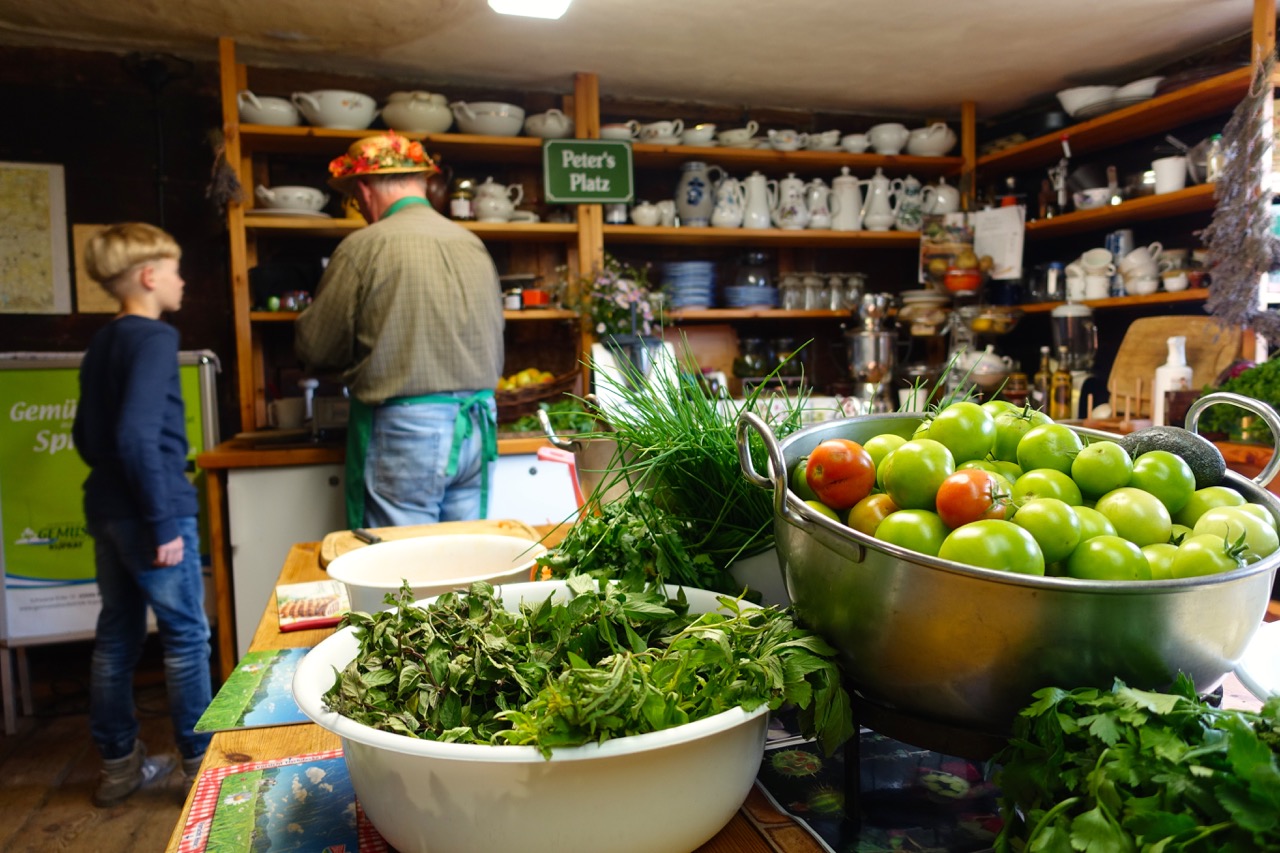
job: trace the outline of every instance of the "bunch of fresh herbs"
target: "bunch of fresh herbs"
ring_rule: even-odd
[[[1019,715],[1009,746],[995,759],[1004,765],[995,778],[1001,788],[1004,823],[995,850],[1052,853],[1131,851],[1255,851],[1280,849],[1280,697],[1272,697],[1259,712],[1217,709],[1198,698],[1191,680],[1180,675],[1169,694],[1137,690],[1117,681],[1111,690],[1047,688],[1036,693],[1036,701]]]
[[[583,403],[577,399],[567,398],[551,402],[539,402],[538,407],[547,413],[550,422],[558,435],[566,436],[597,431],[598,426],[595,417],[585,409]],[[509,428],[513,432],[544,432],[536,412],[522,417],[513,422]]]
[[[1232,392],[1258,400],[1276,408],[1280,408],[1280,359],[1272,359],[1247,369],[1223,382],[1218,388],[1207,388],[1206,393],[1213,391],[1225,391]],[[1213,404],[1205,409],[1198,423],[1198,431],[1225,433],[1237,440],[1242,439],[1243,419],[1253,414],[1232,404]],[[1264,443],[1272,442],[1270,431],[1259,417],[1255,426],[1251,430],[1251,439]]]
[[[669,583],[735,594],[737,589],[728,573],[704,553],[692,553],[684,542],[693,537],[691,522],[660,508],[644,490],[627,493],[618,500],[601,505],[597,512],[583,514],[554,549],[537,559],[550,578],[565,578],[575,575],[586,575],[599,579],[615,579],[628,589],[641,589],[651,583]]]
[[[670,728],[733,708],[799,706],[805,733],[817,736],[829,753],[853,734],[849,697],[842,688],[832,648],[776,609],[742,607],[734,599],[720,599],[728,612],[690,616],[683,594],[671,601],[660,587],[631,591],[581,576],[567,581],[574,596],[562,603],[524,603],[517,614],[505,611],[488,584],[475,583],[467,594],[445,594],[427,607],[416,606],[407,584],[394,599],[395,610],[347,615],[361,646],[324,698],[328,708],[365,725],[403,735],[444,742],[533,745],[548,757],[553,749]]]

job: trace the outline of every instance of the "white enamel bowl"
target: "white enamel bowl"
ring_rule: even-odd
[[[1112,99],[1116,96],[1117,87],[1111,86],[1081,86],[1067,89],[1057,92],[1056,95],[1064,110],[1071,116],[1076,116],[1081,110]]]
[[[353,610],[373,612],[389,608],[384,599],[387,594],[398,592],[404,580],[408,580],[417,599],[469,587],[471,583],[483,580],[495,585],[529,580],[535,559],[547,552],[544,546],[523,538],[492,534],[447,534],[388,541],[349,551],[334,559],[327,568],[330,577],[345,583]]]
[[[373,825],[401,853],[474,853],[478,851],[518,851],[525,853],[608,850],[612,853],[687,853],[705,843],[730,821],[751,788],[762,757],[768,717],[763,706],[748,714],[739,708],[667,730],[554,751],[546,760],[533,747],[440,743],[375,730],[325,709],[321,697],[359,650],[353,628],[345,628],[318,644],[300,663],[293,682],[294,697],[308,718],[340,737],[356,796]],[[514,611],[522,600],[541,601],[549,595],[566,596],[567,585],[559,581],[505,585],[498,590],[505,607]],[[714,592],[684,589],[692,612],[705,612],[718,606]]]

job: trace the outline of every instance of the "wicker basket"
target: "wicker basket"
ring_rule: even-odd
[[[549,382],[528,386],[517,391],[495,391],[495,397],[499,422],[508,423],[535,412],[539,402],[554,399],[565,393],[573,390],[577,381],[581,374],[577,369],[557,377]]]

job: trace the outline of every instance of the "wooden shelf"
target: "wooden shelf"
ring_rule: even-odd
[[[245,212],[245,227],[256,232],[322,237],[342,237],[367,225],[363,220],[346,217],[323,219],[311,217],[281,217],[254,215],[253,209]],[[462,227],[474,233],[483,240],[517,242],[533,241],[540,242],[555,241],[570,242],[578,238],[578,226],[573,223],[524,223],[456,222]]]
[[[860,231],[800,230],[691,227],[676,228],[659,226],[605,225],[603,231],[606,243],[653,244],[711,246],[828,247],[843,248],[906,248],[919,247],[920,232],[887,231]]]
[[[503,311],[505,320],[519,322],[577,320],[579,315],[574,311],[563,309],[528,309],[515,311]],[[283,311],[251,311],[249,315],[251,323],[294,323],[301,312]]]
[[[1211,116],[1230,112],[1248,91],[1252,76],[1251,68],[1246,67],[1217,76],[1151,99],[978,158],[978,170],[1020,171],[1051,164],[1062,156],[1061,138],[1068,137],[1073,158],[1079,157]]]
[[[351,142],[386,131],[379,129],[346,130],[303,126],[285,127],[245,124],[239,126],[241,147],[246,151],[258,153],[312,154],[336,157],[344,153]],[[405,137],[421,140],[428,153],[437,154],[451,162],[496,161],[500,162],[537,163],[541,159],[542,140],[537,138],[484,136],[451,133],[431,134],[404,132]]]
[[[1038,239],[1058,237],[1089,231],[1101,230],[1113,226],[1122,226],[1131,222],[1170,217],[1213,210],[1215,205],[1214,184],[1201,184],[1173,192],[1136,198],[1117,204],[1075,212],[1027,223],[1026,232],[1028,239]]]
[[[773,172],[820,173],[838,171],[842,165],[861,171],[869,171],[877,167],[892,175],[910,173],[927,176],[959,174],[963,161],[961,157],[929,157],[906,155],[886,156],[872,153],[854,154],[842,151],[823,152],[815,151],[782,152],[770,149],[717,147],[673,146],[636,143],[632,145],[634,165],[641,168],[677,167],[691,160],[706,160],[728,169],[759,169]]]
[[[851,311],[819,310],[746,309],[711,308],[713,309],[687,309],[664,313],[664,320],[675,324],[686,323],[705,323],[750,320],[846,320],[852,317]]]
[[[1209,288],[1195,288],[1177,292],[1159,292],[1144,296],[1125,296],[1079,302],[1096,310],[1117,308],[1140,307],[1153,305],[1205,301],[1209,296]],[[1025,314],[1046,313],[1063,304],[1063,302],[1043,302],[1026,304],[1018,306]]]

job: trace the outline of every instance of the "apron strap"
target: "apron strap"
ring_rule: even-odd
[[[485,403],[495,395],[493,389],[483,389],[465,398],[439,394],[433,394],[390,398],[382,405],[455,404],[459,406],[455,419],[449,457],[446,466],[446,476],[456,476],[463,443],[474,433],[473,411],[480,430],[481,450],[480,518],[488,518],[489,465],[498,459],[496,418]],[[364,470],[367,457],[367,446],[372,430],[374,408],[353,398],[349,410],[345,492],[348,524],[352,528],[364,526]]]

